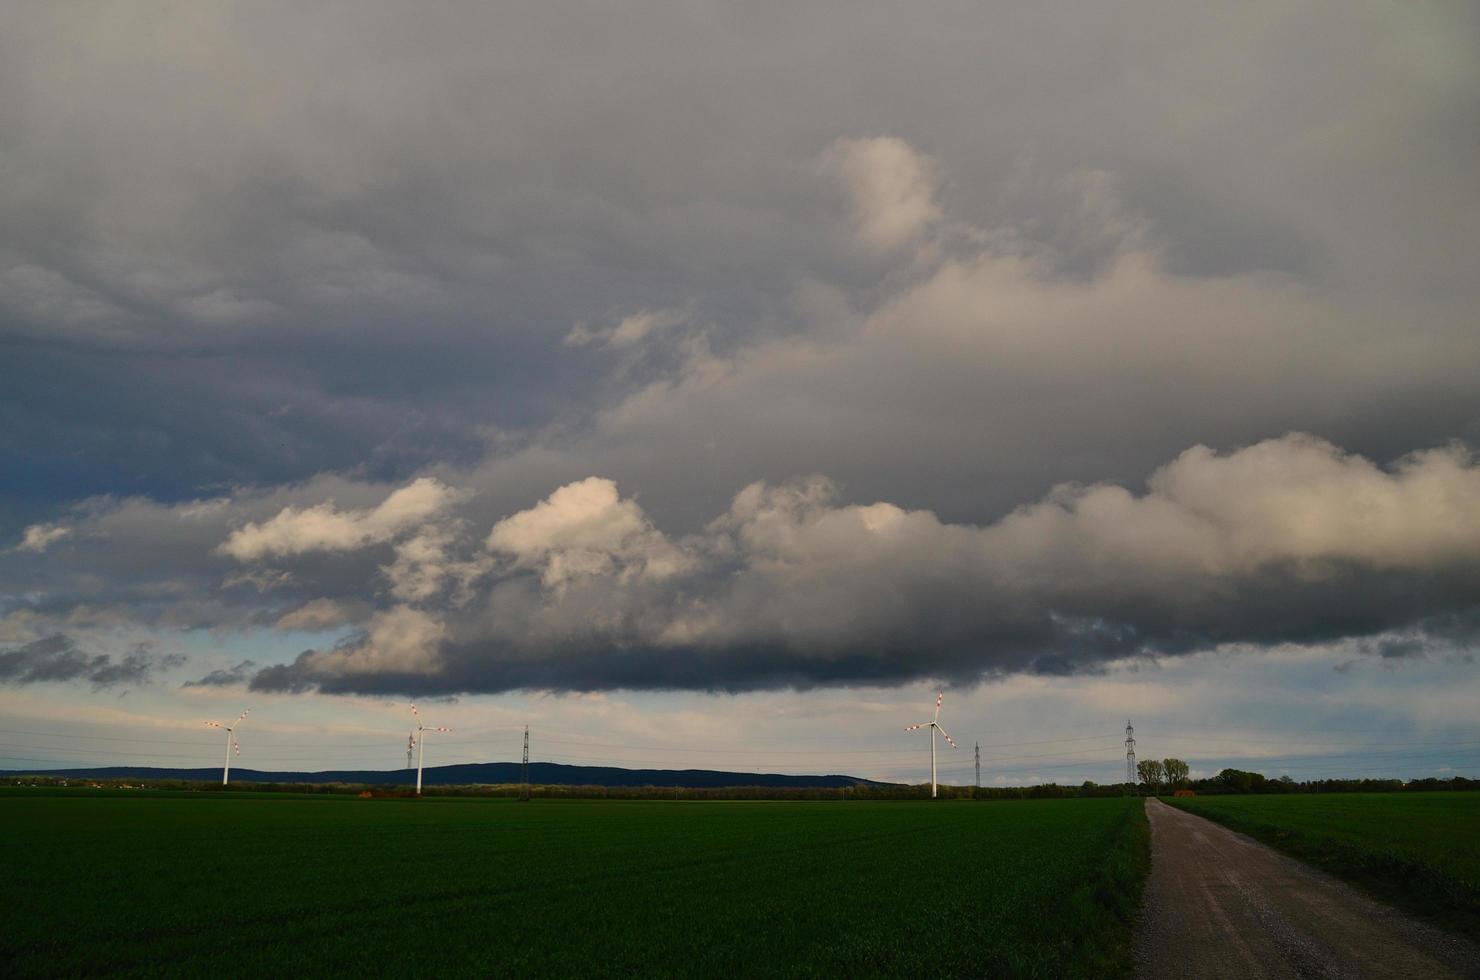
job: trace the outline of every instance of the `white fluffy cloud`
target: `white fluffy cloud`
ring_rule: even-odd
[[[18,550],[29,551],[39,553],[43,552],[52,544],[66,537],[72,533],[72,528],[57,524],[40,524],[28,526],[24,531],[22,541],[16,546]]]
[[[310,656],[264,675],[263,687],[322,684],[332,689],[381,690],[388,675],[416,675],[437,690],[498,690],[514,687],[751,687],[1084,670],[1125,656],[1364,638],[1391,655],[1449,648],[1471,628],[1463,617],[1480,596],[1480,464],[1457,445],[1416,453],[1386,468],[1308,435],[1293,434],[1227,453],[1194,446],[1151,474],[1142,493],[1115,484],[1065,485],[989,524],[954,523],[888,502],[848,504],[826,478],[746,486],[702,532],[671,540],[610,480],[594,477],[560,487],[538,504],[497,521],[484,545],[504,562],[486,571],[466,599],[417,618],[397,607],[419,642],[388,642],[372,627],[363,645]],[[397,595],[406,601],[426,595],[408,587]]]
[[[585,324],[579,324],[566,335],[563,342],[566,347],[577,347],[597,345],[612,349],[620,349],[636,346],[653,335],[680,325],[684,322],[685,313],[675,310],[645,310],[622,317],[616,324],[608,328],[593,328]]]
[[[863,240],[876,248],[891,249],[917,242],[942,214],[936,200],[938,178],[935,163],[899,138],[881,136],[861,139],[842,139],[833,144],[826,161],[842,177],[850,197],[856,229]]]
[[[434,674],[438,666],[438,647],[445,628],[438,618],[427,612],[398,604],[371,617],[360,643],[309,653],[303,662],[311,675],[325,677],[377,674]]]
[[[294,630],[315,631],[333,629],[353,622],[363,614],[363,607],[354,609],[354,604],[321,598],[311,600],[279,617],[274,626],[277,630]]]
[[[1050,501],[1022,509],[1001,523],[996,544],[1009,544],[1026,564],[1032,555],[1066,554],[1080,568],[1105,568],[1110,575],[1160,569],[1171,575],[1247,575],[1271,564],[1294,564],[1306,575],[1321,575],[1338,563],[1356,564],[1375,570],[1435,570],[1480,560],[1480,471],[1471,452],[1456,445],[1412,454],[1387,470],[1319,439],[1296,434],[1221,456],[1204,446],[1193,447],[1149,477],[1149,493],[1139,497],[1113,486],[1064,489]]]
[[[555,588],[582,576],[613,575],[623,579],[641,578],[661,580],[686,569],[691,559],[651,525],[635,501],[621,499],[614,481],[593,477],[559,488],[538,505],[497,522],[485,542],[491,551],[512,557],[517,566],[539,568],[543,583]]]
[[[1294,434],[1222,455],[1198,445],[1152,474],[1142,495],[1117,485],[1065,486],[987,526],[942,523],[929,511],[909,511],[888,503],[837,506],[825,480],[780,487],[753,485],[738,495],[727,516],[711,527],[732,537],[746,569],[776,582],[776,594],[835,593],[845,582],[859,585],[849,607],[865,607],[875,596],[908,595],[923,579],[945,597],[956,591],[964,618],[973,595],[986,604],[1015,596],[1046,607],[1108,611],[1114,596],[1129,594],[1148,606],[1179,601],[1189,583],[1249,581],[1268,570],[1291,570],[1304,582],[1332,578],[1351,571],[1436,573],[1480,567],[1480,467],[1467,449],[1449,447],[1412,454],[1388,470],[1308,435]]]
[[[383,502],[373,509],[339,511],[332,500],[306,508],[287,507],[263,524],[249,523],[233,532],[221,547],[223,553],[242,561],[322,550],[347,551],[390,540],[398,534],[441,514],[460,499],[460,493],[433,478],[420,478],[390,494]]]
[[[258,673],[258,687],[393,693],[549,687],[595,690],[617,687],[761,688],[795,684],[887,683],[927,677],[967,679],[990,674],[1081,671],[1125,656],[1347,641],[1387,656],[1457,649],[1480,631],[1480,462],[1459,444],[1415,452],[1385,466],[1310,435],[1292,434],[1225,453],[1195,445],[1151,472],[1141,487],[1116,483],[1064,484],[992,521],[972,524],[891,501],[852,501],[826,477],[749,484],[698,531],[670,536],[610,478],[591,477],[559,486],[542,499],[494,518],[473,509],[472,473],[417,481],[398,490],[331,480],[288,497],[254,496],[168,506],[128,500],[73,514],[78,548],[29,553],[24,560],[44,571],[56,597],[24,611],[28,638],[89,623],[148,621],[161,628],[269,622],[279,630],[363,629],[337,645]],[[242,556],[283,557],[317,549],[339,549],[334,561],[248,566],[270,574],[248,589],[234,583]],[[373,560],[354,551],[372,540],[389,544]],[[114,551],[136,545],[148,562],[126,561]],[[121,576],[112,593],[98,593],[99,575]]]
[[[436,598],[452,587],[446,600],[455,605],[464,603],[471,597],[473,584],[491,570],[492,563],[489,556],[474,554],[464,558],[456,555],[458,543],[464,539],[463,524],[450,522],[438,525],[430,525],[395,546],[395,561],[381,569],[395,598],[405,602],[423,602]]]

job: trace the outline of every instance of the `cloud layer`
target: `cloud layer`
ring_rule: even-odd
[[[201,679],[207,686],[249,681],[257,689],[409,694],[622,688],[738,690],[942,679],[965,683],[1004,674],[1093,672],[1113,660],[1356,640],[1384,657],[1460,650],[1475,639],[1480,618],[1480,462],[1458,444],[1422,451],[1382,466],[1309,435],[1292,434],[1227,453],[1194,446],[1150,473],[1140,491],[1115,484],[1065,484],[987,524],[960,523],[888,502],[852,503],[824,476],[745,486],[723,511],[692,533],[667,533],[610,479],[583,478],[480,528],[471,488],[424,481],[382,489],[379,503],[347,510],[287,503],[267,519],[242,520],[263,507],[261,499],[149,508],[155,551],[178,556],[118,592],[31,607],[17,624],[31,631],[112,617],[156,627],[183,622],[340,633],[338,642],[252,673],[245,665]],[[115,665],[56,647],[63,638],[49,635],[9,653],[11,680],[88,678]],[[113,549],[124,523],[142,523],[138,503],[89,515],[74,524],[73,548]],[[292,547],[229,549],[188,544],[203,537],[255,543],[264,529],[287,527],[314,513]],[[209,604],[175,582],[214,575],[235,584]],[[56,558],[52,578],[62,581],[70,564],[90,565],[85,551]],[[354,534],[320,533],[347,521]]]
[[[316,551],[339,551],[352,550],[387,541],[406,529],[419,524],[445,510],[456,497],[455,493],[432,478],[422,478],[396,491],[373,509],[340,512],[331,500],[303,510],[288,507],[264,524],[249,523],[233,532],[221,548],[224,553],[239,560],[250,560],[267,556],[280,556]]]
[[[641,1],[619,16],[571,10],[419,12],[367,1],[352,16],[266,5],[144,15],[39,5],[15,15],[0,42],[0,125],[11,134],[0,215],[0,451],[28,462],[0,472],[0,520],[40,525],[58,500],[135,493],[178,502],[231,485],[297,483],[329,470],[397,481],[558,430],[578,437],[687,339],[665,324],[678,309],[718,352],[839,326],[894,297],[924,251],[989,239],[994,255],[1032,256],[1026,285],[999,262],[952,263],[899,316],[920,317],[947,297],[994,297],[994,323],[1026,304],[1017,339],[1048,347],[1049,362],[1013,372],[1035,349],[1014,344],[961,410],[942,412],[983,359],[910,358],[887,374],[856,360],[827,378],[811,415],[763,385],[728,430],[713,439],[734,465],[678,486],[674,470],[707,442],[700,426],[668,457],[657,434],[606,445],[608,457],[560,479],[601,473],[641,492],[656,510],[704,495],[711,505],[748,480],[822,470],[868,496],[902,500],[929,486],[923,505],[974,521],[969,493],[1012,482],[986,509],[1010,507],[1060,480],[1131,479],[1196,441],[1226,448],[1301,429],[1381,459],[1458,436],[1475,441],[1476,398],[1454,376],[1475,358],[1473,262],[1480,239],[1480,196],[1464,134],[1480,103],[1476,15],[1463,5],[1246,4],[1227,12],[1157,2],[1060,14],[940,5],[867,13],[841,2],[766,13],[741,26],[721,8]],[[839,388],[878,387],[873,451],[851,425],[829,439],[829,458],[799,466],[808,418],[833,426],[858,406],[839,402]],[[1024,292],[1036,277],[1092,277],[1133,238],[1158,252],[1171,279],[1122,272],[1078,293]],[[1087,337],[1082,363],[1107,369],[1098,379],[1052,365]],[[961,459],[993,459],[962,480],[945,479]],[[641,355],[630,371],[609,372],[608,354]],[[934,426],[969,417],[976,439]],[[907,428],[909,465],[868,465],[901,456]],[[1009,426],[1006,412],[1043,406]],[[1079,325],[1052,329],[1059,310]]]
[[[181,665],[183,658],[177,655],[158,656],[142,645],[121,656],[87,653],[66,635],[52,634],[14,648],[0,650],[0,683],[22,685],[45,682],[86,681],[96,689],[148,682],[159,669]]]
[[[584,480],[497,524],[487,544],[523,559],[482,583],[479,601],[446,617],[443,645],[430,660],[420,638],[403,663],[376,639],[337,652],[329,670],[314,653],[260,681],[370,690],[406,685],[456,689],[655,687],[722,689],[948,678],[961,681],[1010,672],[1070,672],[1130,656],[1156,656],[1241,644],[1265,645],[1408,634],[1416,651],[1430,632],[1434,649],[1470,637],[1480,588],[1480,468],[1467,450],[1448,448],[1414,454],[1385,469],[1309,436],[1293,435],[1224,455],[1196,446],[1150,475],[1144,494],[1113,485],[1065,486],[987,526],[944,523],[932,513],[884,503],[844,504],[826,479],[747,487],[701,532],[673,539],[652,528],[633,500],[620,500],[609,481]]]
[[[1093,671],[1122,658],[1347,641],[1388,657],[1464,649],[1480,616],[1480,488],[1469,446],[1480,444],[1480,295],[1471,266],[1480,246],[1480,191],[1462,134],[1480,106],[1480,21],[1460,7],[1251,4],[1223,13],[1155,3],[1080,11],[784,9],[736,22],[724,10],[644,1],[618,15],[555,10],[430,12],[365,2],[353,16],[261,6],[166,16],[37,6],[0,36],[0,124],[14,139],[0,191],[0,454],[0,654],[9,682],[164,675],[130,653],[143,638],[235,637],[255,646],[193,672],[203,686],[397,693],[631,688],[729,690]]]

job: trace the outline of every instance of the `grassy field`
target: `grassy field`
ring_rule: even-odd
[[[978,803],[604,802],[600,801],[366,800],[238,793],[178,794],[15,789],[0,793],[0,816],[8,843],[0,890],[9,911],[0,934],[0,973],[11,976],[108,972],[269,974],[375,971],[412,975],[476,974],[1081,976],[1125,973],[1130,928],[1146,866],[1146,831],[1139,800],[1112,799]]]
[[[1171,799],[1165,801],[1239,830],[1368,888],[1374,893],[1471,934],[1480,937],[1480,793],[1393,793],[1367,794],[1223,796]]]

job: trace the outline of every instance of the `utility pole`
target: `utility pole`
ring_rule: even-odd
[[[976,788],[980,788],[981,784],[981,771],[980,744],[978,741],[975,746],[975,784]]]
[[[520,799],[527,802],[530,798],[529,773],[529,728],[526,724],[524,732],[522,767],[522,789]]]
[[[1137,783],[1137,777],[1135,753],[1135,740],[1131,723],[1128,719],[1126,730],[1126,781],[1130,786],[1135,787]]]

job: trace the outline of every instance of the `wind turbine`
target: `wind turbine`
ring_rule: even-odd
[[[424,724],[415,705],[411,704],[412,713],[417,722],[416,734],[412,740],[418,749],[417,758],[417,768],[416,795],[421,795],[424,748],[426,733],[449,733],[450,729],[446,727],[431,727]]]
[[[943,699],[943,692],[938,692],[934,717],[931,722],[912,725],[905,728],[907,732],[929,727],[931,738],[931,798],[937,798],[936,757],[936,748],[935,735],[937,730],[954,749],[959,748],[953,740],[938,722],[940,712]]]
[[[223,786],[228,784],[230,768],[233,753],[239,755],[240,747],[234,734],[235,730],[249,714],[250,707],[242,712],[231,725],[225,725],[212,721],[205,722],[207,727],[222,729],[226,735],[225,759],[222,782]]]

